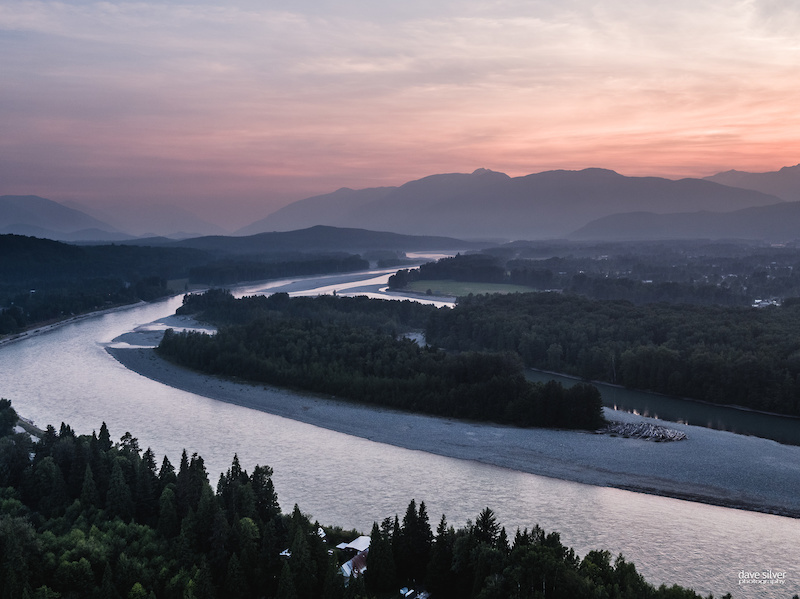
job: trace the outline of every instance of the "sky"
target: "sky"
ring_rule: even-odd
[[[380,2],[374,0],[84,1],[1,1],[0,6],[0,194],[32,194],[114,212],[161,205],[186,209],[229,230],[244,226],[295,200],[344,187],[359,188],[398,184],[432,174],[488,168],[517,176],[554,169],[609,168],[626,175],[705,176],[729,169],[764,172],[800,163],[800,4],[793,0],[415,0]]]

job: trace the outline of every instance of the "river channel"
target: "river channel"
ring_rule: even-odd
[[[69,423],[78,433],[89,433],[106,421],[114,439],[129,431],[139,439],[141,447],[152,447],[159,457],[165,454],[176,464],[183,448],[203,455],[213,486],[236,452],[248,471],[257,463],[272,465],[278,497],[285,512],[295,504],[321,522],[368,531],[373,521],[403,513],[410,499],[425,501],[434,524],[443,512],[454,527],[462,526],[489,505],[509,532],[537,524],[549,531],[555,530],[581,555],[600,547],[626,556],[650,582],[686,585],[704,594],[731,592],[734,597],[789,597],[800,592],[800,520],[558,480],[369,441],[181,391],[150,380],[126,369],[105,351],[105,346],[118,336],[173,313],[182,301],[180,297],[87,318],[0,347],[0,397],[11,399],[16,409],[39,425]],[[375,292],[389,274],[373,271],[357,276],[291,280],[239,289],[239,295],[280,290],[295,294]],[[787,573],[784,585],[739,584],[739,573],[769,571]]]

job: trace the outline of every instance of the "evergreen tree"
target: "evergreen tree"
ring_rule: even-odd
[[[345,592],[345,581],[338,563],[333,555],[328,559],[325,574],[322,596],[322,599],[343,599]]]
[[[90,465],[88,463],[85,468],[84,480],[81,489],[80,501],[84,509],[87,510],[93,507],[98,507],[99,495],[94,479],[93,473]]]
[[[491,509],[487,507],[481,512],[476,520],[474,528],[474,533],[475,537],[478,542],[494,546],[497,541],[499,533],[499,526],[495,514]]]
[[[245,598],[250,596],[247,580],[236,553],[234,553],[229,560],[225,583],[225,592],[227,596],[234,598]]]
[[[53,458],[48,456],[39,461],[34,467],[29,492],[32,503],[45,518],[54,517],[65,510],[68,500],[66,485],[61,471]]]
[[[280,576],[276,595],[276,599],[298,599],[298,596],[294,586],[294,579],[288,562],[284,562]]]
[[[264,466],[256,465],[251,476],[250,481],[255,498],[255,508],[258,516],[264,524],[276,517],[280,512],[277,496],[272,480],[273,470],[268,466]]]
[[[370,591],[376,593],[381,593],[394,587],[396,583],[396,575],[394,559],[390,539],[386,537],[375,522],[372,527],[369,551],[367,555],[367,569],[365,575],[365,584]]]
[[[119,517],[125,522],[130,521],[133,515],[134,507],[131,491],[125,479],[120,462],[125,460],[121,457],[114,461],[111,474],[108,491],[106,497],[106,510],[110,517]]]
[[[174,538],[180,531],[180,522],[177,510],[177,504],[172,486],[169,486],[164,489],[159,500],[159,512],[157,529],[159,533],[168,539]]]
[[[165,455],[162,461],[162,464],[158,474],[160,489],[162,493],[164,489],[169,483],[175,485],[177,481],[175,470],[167,456]]]
[[[448,591],[452,591],[454,586],[451,581],[453,556],[453,546],[455,539],[455,531],[447,525],[446,516],[443,514],[437,528],[435,538],[431,549],[427,572],[426,583],[429,589],[436,595],[448,597]]]
[[[11,404],[11,401],[7,399],[0,399],[0,437],[4,437],[13,433],[18,421],[18,416]]]
[[[105,422],[103,422],[101,426],[98,438],[99,444],[99,448],[101,452],[109,452],[113,445],[111,441],[109,430]]]
[[[313,562],[305,532],[301,527],[297,527],[290,549],[290,556],[288,562],[291,569],[294,586],[298,599],[312,599],[315,595],[318,580],[316,564]]]

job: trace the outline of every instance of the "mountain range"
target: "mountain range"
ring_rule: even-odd
[[[69,242],[83,241],[106,242],[118,242],[159,235],[179,239],[225,232],[222,228],[207,222],[179,207],[167,205],[157,205],[132,204],[115,208],[113,212],[106,213],[74,203],[60,203],[34,195],[0,195],[0,234],[15,234]]]
[[[422,235],[443,235],[467,239],[526,239],[566,237],[596,220],[618,214],[638,212],[669,214],[700,211],[723,212],[782,203],[782,198],[758,190],[733,187],[709,180],[695,179],[672,180],[655,177],[628,177],[609,170],[593,168],[577,171],[556,170],[518,177],[480,168],[470,174],[450,174],[434,175],[399,186],[359,190],[341,189],[333,193],[309,198],[292,203],[236,233],[241,234],[298,229],[317,224],[354,227]],[[594,231],[603,238],[603,233],[598,226]]]
[[[0,234],[14,234],[68,241],[74,241],[82,239],[92,239],[100,241],[108,241],[129,237],[108,224],[97,219],[83,212],[35,195],[5,195],[0,197]]]
[[[800,195],[800,164],[768,173],[750,173],[732,170],[701,179],[690,178],[675,180],[656,177],[628,177],[607,169],[557,170],[516,177],[482,168],[468,173],[437,174],[396,186],[355,190],[347,188],[293,202],[234,234],[240,236],[310,229],[316,225],[414,235],[492,241],[565,238],[596,239],[742,238],[775,241],[794,240],[800,231]],[[130,241],[134,230],[184,238],[221,231],[180,209],[152,211],[133,205],[112,224],[81,211],[37,196],[0,196],[0,233],[15,233],[61,240]],[[177,233],[180,224],[188,224],[195,233]],[[202,244],[213,244],[214,237],[205,237]],[[169,243],[164,240],[147,240],[151,244]],[[144,216],[150,216],[152,227],[148,229]]]

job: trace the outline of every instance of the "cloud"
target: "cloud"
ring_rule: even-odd
[[[110,196],[123,197],[122,188],[157,194],[146,178],[187,197],[197,193],[190,175],[251,198],[270,185],[284,193],[284,201],[335,186],[398,183],[439,170],[466,170],[482,165],[516,174],[559,167],[605,166],[637,174],[709,174],[717,168],[770,169],[797,162],[798,116],[798,11],[792,2],[776,0],[674,0],[668,4],[625,0],[475,1],[380,3],[360,1],[116,2],[9,2],[0,3],[0,164],[14,156],[16,191],[41,179],[42,170],[77,173],[64,188],[80,196],[82,180],[101,175]],[[115,177],[125,185],[110,186]]]

